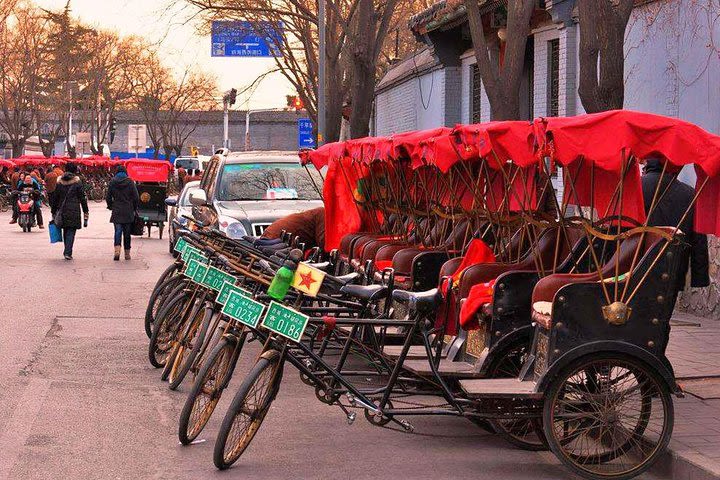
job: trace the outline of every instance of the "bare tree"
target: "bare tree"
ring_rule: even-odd
[[[520,101],[519,96],[527,39],[530,32],[531,20],[535,5],[535,0],[507,0],[507,24],[504,45],[500,46],[497,31],[489,31],[489,22],[481,13],[478,0],[465,0],[465,4],[479,73],[491,106],[491,117],[495,120],[520,119]],[[502,57],[500,53],[501,47],[503,51]]]
[[[160,64],[155,55],[150,55],[147,59],[145,71],[138,85],[137,100],[137,107],[141,112],[147,126],[148,135],[155,150],[155,158],[158,158],[161,148],[168,160],[173,153],[180,155],[186,141],[198,126],[197,116],[193,116],[193,111],[213,109],[218,106],[215,100],[217,89],[215,79],[206,75],[192,72],[187,68],[179,80],[175,80],[168,70]]]
[[[634,0],[598,0],[593,2],[581,1],[577,3],[580,30],[579,59],[580,75],[578,92],[585,111],[590,113],[623,108],[624,100],[624,76],[625,60],[624,51],[625,31],[634,6]]]
[[[40,47],[44,34],[44,20],[31,8],[20,8],[5,20],[11,23],[10,28],[0,29],[0,56],[4,59],[0,63],[0,128],[6,135],[12,147],[12,156],[20,156],[23,152],[26,140],[32,133],[36,119],[35,114],[37,107],[37,87],[41,74],[42,59]]]

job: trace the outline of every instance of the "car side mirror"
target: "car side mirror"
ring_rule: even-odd
[[[165,199],[165,202],[166,206],[173,207],[177,206],[177,198],[175,197],[169,197]]]
[[[191,204],[195,206],[203,206],[207,205],[207,196],[206,192],[202,189],[198,189],[191,192],[189,198]]]

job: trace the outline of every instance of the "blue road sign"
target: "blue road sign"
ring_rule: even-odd
[[[281,55],[280,50],[283,40],[283,27],[281,22],[274,23],[268,22],[253,23],[246,21],[212,21],[211,38],[212,46],[211,57],[276,57]]]
[[[313,124],[311,119],[306,118],[298,119],[298,142],[299,148],[315,148],[316,145],[315,140],[313,133]]]

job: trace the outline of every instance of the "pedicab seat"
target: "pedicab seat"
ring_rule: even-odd
[[[635,261],[634,269],[641,264],[640,260],[660,242],[666,240],[660,234],[650,232],[644,234],[638,233],[629,237],[622,241],[619,248],[605,264],[600,271],[580,274],[555,274],[547,276],[541,279],[534,288],[532,302],[533,308],[531,319],[548,330],[551,326],[552,310],[552,304],[558,291],[566,285],[588,282],[609,281],[613,281],[617,272],[621,276],[629,272],[633,265],[633,261],[639,242],[644,241]],[[670,227],[662,228],[672,235],[675,229]]]
[[[352,283],[359,278],[360,278],[360,274],[356,272],[351,272],[351,273],[344,275],[334,277],[335,280],[339,282],[343,285],[347,285]]]
[[[421,314],[429,313],[436,309],[440,302],[441,298],[437,288],[435,288],[430,290],[422,292],[413,292],[397,289],[392,292],[393,299],[399,303],[408,305],[409,309]]]
[[[369,302],[377,300],[387,295],[388,289],[387,287],[382,285],[373,284],[371,285],[345,285],[339,290],[344,293],[362,300],[365,302]]]

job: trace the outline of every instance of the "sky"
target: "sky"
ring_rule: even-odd
[[[91,26],[115,31],[121,35],[136,35],[144,37],[157,46],[167,65],[181,73],[187,65],[215,74],[221,92],[234,87],[239,91],[253,82],[257,77],[275,66],[274,60],[270,58],[214,58],[210,56],[211,44],[209,35],[202,35],[197,31],[198,23],[188,20],[192,13],[188,8],[168,7],[170,3],[182,4],[182,1],[162,0],[71,0],[72,15]],[[245,109],[248,105],[252,109],[286,107],[286,96],[295,94],[293,87],[279,72],[266,77],[252,94],[239,97],[233,109]],[[63,9],[67,0],[33,0],[39,7],[55,10]]]

